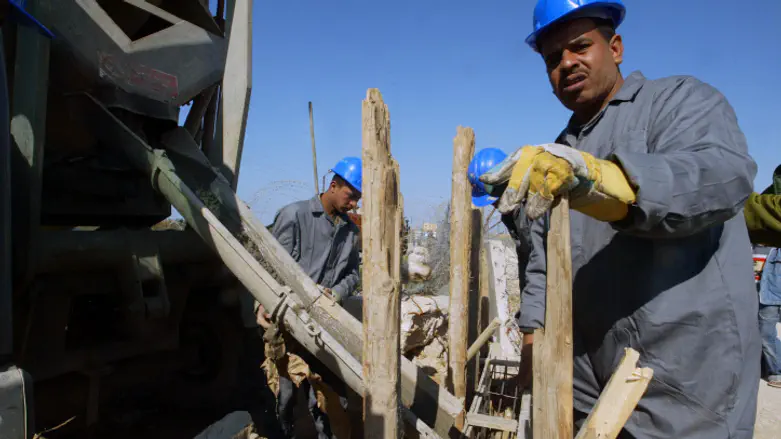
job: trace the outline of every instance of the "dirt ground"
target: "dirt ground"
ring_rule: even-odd
[[[754,439],[777,439],[781,433],[781,389],[769,387],[765,381],[761,381],[759,385],[759,395],[757,413],[757,420],[755,426],[755,430]]]

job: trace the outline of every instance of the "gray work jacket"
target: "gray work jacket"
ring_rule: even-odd
[[[324,210],[319,195],[310,199],[293,203],[282,208],[275,217],[271,233],[290,254],[308,276],[319,285],[330,288],[339,303],[345,298],[354,294],[359,282],[359,261],[358,246],[359,228],[344,214],[332,219]]]
[[[573,266],[574,371],[574,405],[580,422],[591,409],[628,346],[640,352],[639,366],[653,368],[655,377],[627,424],[624,438],[743,439],[752,438],[760,369],[760,345],[757,320],[758,300],[752,274],[752,253],[742,207],[751,192],[756,169],[732,107],[717,89],[685,75],[648,81],[637,71],[631,74],[606,108],[581,128],[570,124],[556,141],[620,164],[637,191],[637,201],[627,218],[619,223],[600,222],[578,212],[571,212],[571,243]],[[522,296],[521,325],[531,329],[543,325],[545,310],[545,244],[548,216],[534,221],[531,227],[532,249],[527,267],[527,282]]]

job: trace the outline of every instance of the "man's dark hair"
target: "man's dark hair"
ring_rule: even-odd
[[[334,174],[333,179],[332,177],[332,182],[334,182],[340,187],[348,184],[347,181],[338,175]]]

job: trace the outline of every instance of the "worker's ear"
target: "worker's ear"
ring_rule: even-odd
[[[614,61],[617,66],[621,64],[623,60],[623,50],[624,50],[622,38],[620,34],[615,34],[611,39],[609,43],[610,50]]]

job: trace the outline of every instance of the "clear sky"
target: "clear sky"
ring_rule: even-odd
[[[417,225],[433,213],[432,207],[448,200],[451,188],[452,142],[458,124],[475,128],[477,148],[495,146],[509,152],[522,145],[553,141],[570,116],[552,94],[541,59],[522,42],[530,31],[535,0],[398,0],[387,2],[360,0],[279,0],[254,2],[253,85],[238,195],[250,203],[263,222],[269,223],[278,207],[314,194],[307,103],[313,101],[319,175],[323,176],[342,156],[361,154],[361,101],[370,87],[379,88],[390,110],[392,153],[399,163],[407,216]],[[781,0],[625,0],[628,15],[619,30],[625,45],[624,75],[639,69],[649,78],[688,73],[717,87],[734,106],[759,170],[754,184],[759,191],[768,185],[775,165],[781,164],[781,97],[778,78],[781,73],[780,30]]]

